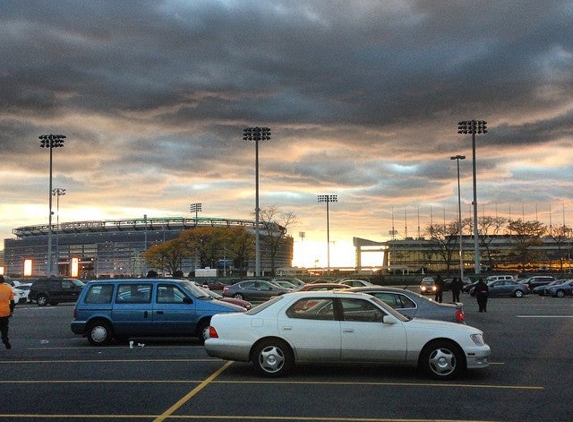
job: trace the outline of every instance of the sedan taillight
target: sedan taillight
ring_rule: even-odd
[[[210,326],[209,329],[209,338],[218,338],[218,334],[213,326]]]
[[[465,314],[463,310],[460,309],[456,311],[456,319],[458,323],[462,323],[465,322]]]

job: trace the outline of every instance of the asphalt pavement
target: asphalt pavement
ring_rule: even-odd
[[[321,421],[350,422],[503,421],[511,422],[572,421],[571,410],[573,358],[573,298],[548,298],[535,296],[490,299],[487,313],[478,313],[475,298],[462,294],[468,324],[482,329],[492,350],[492,364],[487,370],[469,372],[453,382],[434,381],[419,374],[415,369],[366,365],[341,366],[328,364],[297,367],[289,377],[278,379],[266,379],[256,376],[250,364],[222,361],[208,357],[197,339],[134,339],[134,348],[123,342],[106,347],[91,347],[86,339],[72,334],[69,327],[72,318],[73,304],[53,306],[19,305],[10,324],[11,350],[0,349],[0,421]],[[450,299],[450,292],[444,294],[445,301]]]

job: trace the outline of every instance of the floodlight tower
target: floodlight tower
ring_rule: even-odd
[[[329,203],[338,201],[337,195],[326,194],[322,195],[318,195],[318,203],[326,203],[327,226],[327,270],[330,274],[330,247],[329,224]]]
[[[66,136],[62,135],[51,135],[42,135],[38,137],[41,141],[40,146],[43,148],[49,148],[49,208],[48,231],[48,240],[47,263],[47,277],[52,275],[52,198],[52,177],[53,149],[56,148],[63,147]]]
[[[472,151],[473,173],[473,215],[474,225],[473,229],[474,233],[474,256],[475,274],[479,275],[481,271],[480,266],[479,235],[478,231],[477,202],[476,159],[476,149],[475,142],[476,134],[483,134],[487,133],[487,122],[480,120],[467,120],[458,122],[458,134],[472,134]]]
[[[255,225],[255,275],[256,277],[260,276],[261,265],[260,258],[260,250],[259,217],[260,213],[259,202],[259,141],[270,140],[271,138],[271,129],[267,127],[252,127],[243,129],[243,140],[248,141],[255,141],[255,197],[256,195],[255,204],[255,214],[256,218]]]

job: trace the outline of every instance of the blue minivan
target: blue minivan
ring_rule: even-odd
[[[217,313],[236,312],[244,312],[244,308],[220,301],[212,298],[190,281],[173,279],[111,279],[107,280],[96,280],[86,283],[75,305],[74,312],[74,319],[71,324],[72,333],[85,335],[91,344],[96,346],[109,344],[113,338],[117,340],[126,340],[130,337],[155,336],[183,336],[198,337],[202,342],[207,338],[211,317]]]

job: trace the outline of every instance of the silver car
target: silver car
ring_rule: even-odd
[[[429,299],[415,292],[393,287],[369,286],[371,287],[358,287],[349,289],[348,291],[366,293],[376,297],[402,314],[411,318],[418,318],[433,319],[461,323],[465,323],[465,315],[462,303],[451,304],[439,303]]]

